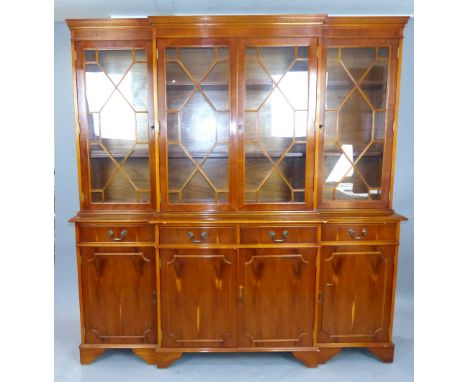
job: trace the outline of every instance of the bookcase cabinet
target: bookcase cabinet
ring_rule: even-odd
[[[407,17],[331,17],[323,15],[158,16],[141,19],[68,20],[72,42],[75,118],[80,201],[80,209],[75,218],[82,333],[80,349],[82,363],[90,363],[108,348],[130,348],[147,362],[164,368],[188,352],[231,352],[288,351],[311,368],[323,363],[346,347],[365,347],[385,363],[393,361],[392,325],[395,295],[400,222],[407,219],[392,210],[392,204],[402,40]]]

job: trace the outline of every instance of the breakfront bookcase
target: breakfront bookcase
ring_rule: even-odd
[[[91,363],[108,348],[129,348],[147,362],[164,368],[187,352],[290,352],[310,368],[325,362],[346,347],[363,347],[385,363],[393,361],[392,324],[394,306],[400,222],[406,219],[392,211],[392,204],[402,39],[407,17],[328,17],[323,15],[159,17],[140,19],[67,20],[71,32],[76,118],[75,122],[81,209],[71,221],[75,222],[81,322],[81,363]]]

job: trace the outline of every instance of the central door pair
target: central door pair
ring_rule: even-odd
[[[160,154],[161,204],[163,210],[220,210],[297,209],[312,208],[314,141],[313,137],[316,103],[317,53],[317,39],[294,38],[290,39],[163,39],[158,41],[158,96],[160,128],[159,146]]]
[[[294,248],[268,249],[251,249],[240,249],[238,258],[237,250],[221,249],[161,250],[162,328],[162,346],[175,348],[262,347],[300,347],[313,346],[314,305],[316,264],[316,249]]]

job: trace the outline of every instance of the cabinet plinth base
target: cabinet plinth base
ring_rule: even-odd
[[[291,351],[292,355],[306,366],[310,368],[315,368],[319,365],[324,364],[341,352],[343,347],[320,347],[294,351],[293,349],[263,349],[241,348],[209,349],[207,351],[216,353],[253,352],[264,352]],[[138,356],[148,364],[157,366],[157,368],[166,368],[182,357],[183,353],[188,352],[192,353],[197,352],[206,352],[207,349],[199,349],[195,348],[185,349],[178,348],[174,351],[167,349],[160,349],[156,347],[139,347],[131,348],[134,354]],[[108,349],[105,347],[86,346],[80,346],[80,363],[84,365],[91,364]],[[374,347],[367,347],[369,352],[382,362],[387,363],[392,363],[394,358],[394,344]],[[111,346],[111,348],[128,348],[125,346]]]
[[[318,360],[319,364],[324,364],[339,353],[341,352],[342,348],[321,348],[319,349]]]
[[[320,354],[316,351],[303,351],[301,352],[292,352],[293,356],[297,359],[303,362],[307,367],[312,368],[316,368],[318,365],[319,361],[318,354]]]
[[[132,351],[138,356],[146,362],[147,364],[154,365],[157,363],[157,356],[155,348],[133,348]]]
[[[106,351],[106,348],[92,348],[84,347],[80,346],[80,363],[84,365],[85,365],[93,363],[96,359]]]
[[[387,347],[374,347],[376,348],[369,347],[368,350],[376,357],[381,361],[385,363],[392,363],[394,358],[394,346],[393,344]]]
[[[183,353],[181,352],[155,352],[153,358],[154,356],[154,360],[153,364],[156,364],[157,368],[166,368],[181,357]]]

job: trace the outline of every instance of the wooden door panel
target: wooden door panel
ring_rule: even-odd
[[[321,256],[320,291],[322,298],[319,308],[318,342],[352,343],[381,342],[388,341],[394,267],[394,258],[395,248],[391,246],[358,246],[348,247],[323,247]]]
[[[80,249],[81,255],[81,270],[83,305],[85,324],[85,342],[91,344],[131,344],[142,343],[149,344],[156,343],[156,296],[154,252],[153,248],[87,248],[83,247]]]
[[[232,250],[201,250],[161,250],[162,270],[161,274],[162,304],[162,315],[164,319],[162,323],[162,345],[168,347],[234,347],[236,343],[236,252]]]
[[[289,248],[287,249],[244,249],[240,251],[239,264],[240,288],[240,313],[240,331],[239,342],[241,346],[252,347],[277,347],[312,346],[313,336],[316,249],[297,249]]]

